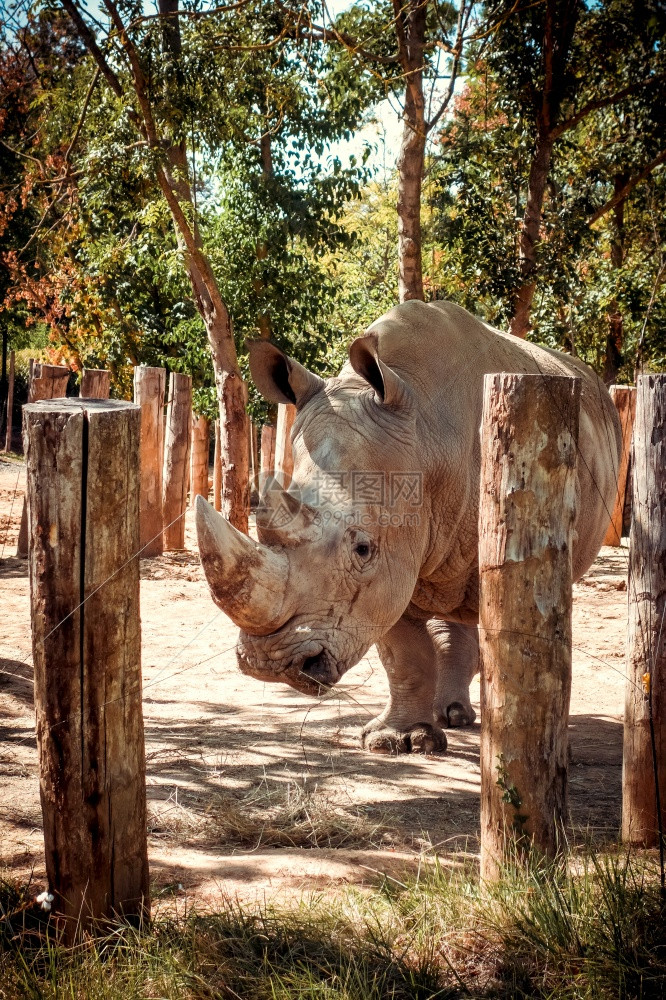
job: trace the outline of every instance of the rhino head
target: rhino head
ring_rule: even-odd
[[[429,518],[416,451],[421,430],[413,392],[403,379],[377,356],[377,338],[370,332],[350,345],[350,362],[337,378],[322,380],[265,340],[250,344],[250,366],[257,388],[272,402],[291,402],[298,408],[293,430],[294,471],[287,491],[273,481],[267,484],[257,516],[258,543],[235,529],[201,497],[197,497],[196,518],[200,556],[214,602],[241,628],[237,649],[238,666],[244,673],[266,681],[282,681],[305,693],[316,694],[336,683],[403,614],[412,597],[427,546]]]

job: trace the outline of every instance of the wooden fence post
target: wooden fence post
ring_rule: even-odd
[[[92,369],[84,369],[80,387],[80,398],[108,399],[110,391],[110,373],[108,370]]]
[[[214,505],[216,511],[221,511],[222,507],[221,499],[222,483],[221,454],[221,439],[219,417],[215,422],[214,455],[213,489]]]
[[[257,425],[252,421],[248,419],[248,423],[250,442],[250,474],[251,478],[250,485],[251,495],[259,490],[259,453]]]
[[[7,408],[7,422],[6,427],[5,452],[12,452],[13,422],[13,402],[14,390],[15,368],[15,351],[10,351],[9,368],[8,385]]]
[[[134,402],[141,407],[140,473],[141,477],[140,512],[140,542],[142,558],[161,555],[164,549],[163,534],[163,507],[162,484],[164,448],[164,400],[166,380],[166,369],[136,365],[134,369]]]
[[[617,490],[610,523],[603,544],[616,547],[621,544],[623,516],[632,436],[636,407],[636,388],[613,385],[608,389],[617,408],[622,430],[622,449],[618,465],[617,476]]]
[[[190,505],[193,506],[197,495],[201,495],[208,500],[208,466],[210,439],[210,419],[204,416],[192,416],[192,425],[191,455],[190,476]]]
[[[192,381],[189,375],[172,372],[170,376],[169,397],[167,412],[164,458],[163,495],[164,540],[164,550],[184,549],[185,544],[185,515],[187,499],[191,431],[192,397]]]
[[[632,511],[629,547],[627,673],[624,730],[622,837],[626,843],[648,847],[656,846],[666,827],[666,627],[663,622],[666,615],[666,374],[651,374],[638,377],[632,460]]]
[[[149,914],[144,741],[141,693],[139,597],[138,527],[140,410],[131,403],[72,399],[28,404],[24,409],[30,532],[30,580],[36,715],[47,874],[56,912],[66,917],[65,937],[71,943],[79,927],[88,928],[97,920],[118,914],[142,920]]]
[[[481,482],[479,520],[481,694],[481,878],[497,879],[503,860],[531,846],[549,857],[557,853],[559,831],[566,818],[568,721],[571,681],[571,547],[575,508],[575,478],[581,380],[557,376],[496,374],[485,376],[481,444]]]
[[[30,379],[29,392],[29,403],[41,400],[61,398],[65,398],[70,373],[70,369],[64,366],[57,366],[36,362],[33,367]]]
[[[32,361],[30,369],[30,375],[28,391],[28,402],[32,403],[41,400],[47,400],[65,397],[70,373],[70,369],[63,366],[52,366]],[[28,557],[29,539],[27,500],[24,498],[17,545],[17,557],[24,558]]]
[[[291,481],[293,470],[293,457],[291,441],[291,433],[296,413],[296,407],[292,404],[282,404],[278,405],[278,413],[275,440],[275,474],[281,486],[287,489]]]
[[[261,433],[260,476],[260,486],[262,489],[267,478],[275,476],[276,427],[266,423],[262,428]]]

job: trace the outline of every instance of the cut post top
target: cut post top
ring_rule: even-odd
[[[23,408],[23,412],[31,414],[48,413],[70,413],[78,411],[89,412],[107,412],[128,410],[135,411],[140,411],[140,405],[122,400],[112,400],[71,397],[65,397],[54,399],[43,400],[26,404]]]

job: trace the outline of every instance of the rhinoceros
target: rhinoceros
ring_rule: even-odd
[[[266,340],[250,344],[250,369],[257,388],[269,401],[295,404],[297,411],[292,432],[294,467],[289,489],[269,488],[257,513],[257,542],[236,530],[201,497],[197,498],[196,519],[201,560],[213,599],[240,628],[236,659],[242,672],[262,680],[285,682],[302,693],[319,694],[333,685],[375,645],[388,677],[390,695],[385,710],[362,730],[363,747],[379,753],[436,752],[446,749],[445,728],[474,723],[469,684],[478,668],[478,503],[480,472],[480,430],[484,374],[497,372],[575,375],[582,380],[576,515],[572,560],[574,580],[591,565],[602,543],[614,499],[621,437],[616,410],[602,382],[581,360],[501,333],[453,303],[409,301],[389,310],[349,346],[349,360],[336,378],[321,379]]]

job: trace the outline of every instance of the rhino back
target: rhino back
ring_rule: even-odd
[[[472,571],[478,560],[478,487],[480,471],[480,440],[484,374],[498,372],[578,376],[582,381],[578,468],[579,486],[573,557],[574,578],[578,578],[591,565],[603,540],[614,499],[621,438],[618,414],[602,382],[588,366],[578,359],[498,331],[453,303],[410,301],[391,310],[369,328],[377,335],[378,355],[399,374],[412,389],[418,408],[417,435],[426,488],[431,496],[432,546],[422,573],[422,591],[435,593],[446,586],[445,605],[463,586],[473,602],[477,590]]]

